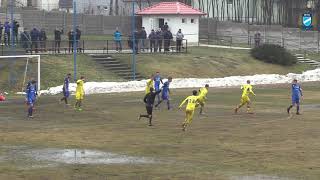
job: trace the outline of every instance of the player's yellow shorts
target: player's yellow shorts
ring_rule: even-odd
[[[84,98],[84,94],[82,93],[76,93],[76,100],[83,100]]]
[[[186,116],[185,123],[187,124],[191,124],[191,123],[193,119],[194,113],[194,108],[193,110],[189,109],[187,109],[186,112]]]
[[[250,99],[249,96],[242,96],[241,100],[241,104],[245,104],[250,103]]]
[[[199,98],[198,101],[201,106],[203,106],[205,103],[205,98]]]

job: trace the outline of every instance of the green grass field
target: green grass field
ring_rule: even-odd
[[[41,96],[38,102],[34,120],[26,120],[26,108],[23,102],[23,97],[10,97],[7,103],[0,104],[0,179],[28,179],[32,180],[81,179],[119,179],[128,180],[170,179],[192,180],[196,179],[213,180],[237,180],[248,175],[249,180],[258,178],[260,174],[270,178],[285,177],[289,179],[299,179],[318,180],[320,176],[319,141],[320,133],[319,128],[320,124],[319,117],[320,98],[319,83],[303,84],[305,98],[303,102],[302,115],[289,117],[285,109],[290,102],[289,85],[265,86],[256,87],[255,91],[258,96],[254,98],[253,109],[257,114],[247,115],[244,108],[238,115],[233,115],[233,109],[239,102],[240,89],[236,88],[219,89],[211,88],[209,92],[205,117],[196,115],[192,124],[186,132],[181,132],[181,124],[184,118],[184,112],[176,108],[184,97],[190,94],[191,89],[183,90],[172,90],[172,103],[176,109],[167,112],[164,107],[160,110],[154,110],[154,127],[148,127],[146,120],[137,120],[138,114],[145,111],[142,101],[143,92],[90,95],[85,97],[84,112],[75,112],[73,108],[58,104],[58,96]],[[26,156],[28,151],[48,148],[69,149],[86,149],[97,150],[131,156],[154,158],[158,162],[153,164],[76,164],[56,163]]]
[[[276,74],[299,73],[312,68],[311,66],[303,64],[299,64],[287,67],[278,65],[264,63],[251,57],[248,50],[238,50],[214,48],[198,47],[190,47],[187,54],[159,54],[155,55],[149,54],[139,54],[137,57],[137,70],[145,76],[149,77],[151,73],[159,71],[166,76],[170,75],[177,78],[193,77],[196,78],[208,78],[223,77],[237,75],[271,74],[275,73]],[[116,58],[126,63],[131,64],[131,55],[117,55]]]

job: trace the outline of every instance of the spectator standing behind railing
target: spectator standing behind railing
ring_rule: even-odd
[[[259,47],[260,46],[261,36],[260,32],[256,32],[258,33],[255,33],[254,38],[255,43],[255,47]]]
[[[14,20],[13,25],[12,29],[13,27],[13,34],[14,32],[13,36],[15,37],[15,42],[14,43],[18,44],[18,30],[20,26],[20,24],[15,20]]]
[[[4,42],[5,46],[10,46],[10,32],[11,26],[7,20],[4,25]]]
[[[157,35],[153,29],[152,28],[151,32],[148,37],[150,41],[150,52],[154,52],[152,51],[156,52],[157,50],[156,45]]]
[[[145,43],[147,36],[147,34],[145,30],[145,27],[142,27],[140,34],[140,37],[141,51],[143,51],[144,53],[145,49]]]
[[[26,52],[27,53],[28,53],[30,49],[30,45],[31,39],[29,32],[28,33],[27,28],[24,28],[24,30],[20,35],[20,42],[22,46],[22,48],[24,48]]]
[[[57,27],[54,32],[54,41],[55,39],[54,48],[55,54],[58,50],[58,53],[60,53],[61,37],[61,36],[63,33],[63,29],[60,29]]]
[[[139,45],[140,34],[138,30],[135,30],[134,34],[135,42],[135,53],[138,54],[139,52],[138,53]]]
[[[2,35],[3,29],[3,25],[0,20],[0,44],[2,44]]]
[[[122,45],[121,41],[122,39],[122,35],[120,31],[119,32],[118,27],[114,33],[114,39],[116,47],[116,51],[119,52],[123,51],[122,50]]]
[[[71,29],[68,33],[68,51],[69,53],[75,51],[73,50],[74,36],[74,31],[72,30]]]
[[[156,47],[156,52],[158,48],[159,52],[163,51],[162,50],[163,36],[163,31],[159,28],[156,33],[156,40],[157,38]]]
[[[177,52],[181,52],[182,40],[183,42],[184,35],[181,30],[182,29],[179,29],[176,35],[176,50]]]
[[[129,35],[128,40],[127,40],[129,48],[133,51],[133,42],[132,35]]]
[[[173,38],[172,34],[170,30],[166,30],[168,31],[164,31],[163,38],[164,36],[164,51],[166,52],[170,51],[170,42]]]
[[[78,26],[76,29],[76,42],[77,52],[81,52],[80,42],[81,36],[81,31]]]
[[[40,46],[40,50],[41,52],[45,52],[47,51],[46,49],[46,45],[47,37],[46,32],[44,28],[42,28],[39,35]]]
[[[168,23],[166,21],[162,28],[163,31],[168,31],[169,29]]]
[[[30,33],[31,39],[31,52],[34,51],[36,52],[34,53],[38,53],[38,46],[40,34],[39,30],[37,28],[33,28]]]

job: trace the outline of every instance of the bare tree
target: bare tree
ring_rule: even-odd
[[[115,0],[115,15],[117,15],[118,17],[119,13],[119,0]]]
[[[109,8],[110,6],[109,14],[110,16],[113,15],[113,0],[110,0]]]

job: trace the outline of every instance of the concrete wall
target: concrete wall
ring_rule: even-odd
[[[159,25],[159,18],[163,18],[165,22],[167,22],[172,33],[175,39],[175,34],[177,33],[179,29],[182,29],[183,34],[185,35],[185,39],[186,39],[191,43],[197,43],[199,39],[199,16],[186,16],[166,15],[164,16],[143,16],[142,19],[142,26],[144,26],[145,27],[148,34],[150,33],[152,29],[156,29],[160,28]],[[182,23],[182,19],[185,19],[185,23]],[[195,23],[191,23],[191,19],[193,19]]]

